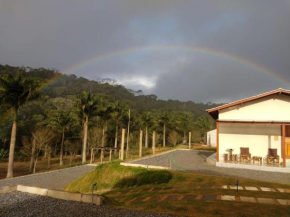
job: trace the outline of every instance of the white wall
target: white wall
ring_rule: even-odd
[[[290,97],[285,95],[274,95],[267,97],[249,102],[241,105],[239,105],[225,109],[219,111],[219,120],[241,120],[248,121],[246,120],[265,121],[290,121]]]
[[[253,156],[259,156],[263,157],[265,163],[266,157],[268,153],[268,148],[277,148],[277,152],[280,157],[280,162],[282,162],[281,147],[281,125],[270,125],[240,124],[236,124],[220,123],[219,146],[219,158],[222,163],[223,159],[223,154],[228,153],[227,149],[234,149],[233,154],[240,154],[240,147],[248,147],[252,157]],[[278,140],[275,142],[275,136],[278,136]]]
[[[217,133],[216,129],[208,132],[207,133],[207,145],[211,146],[212,147],[216,147],[217,136],[216,138]]]

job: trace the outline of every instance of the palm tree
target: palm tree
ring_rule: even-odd
[[[82,163],[84,164],[86,161],[86,150],[88,134],[88,127],[89,117],[91,117],[97,110],[99,104],[99,100],[97,100],[96,96],[84,90],[80,96],[80,105],[82,114],[83,122],[83,138],[82,157]]]
[[[77,120],[74,117],[71,111],[59,111],[57,112],[51,113],[50,117],[48,121],[49,122],[48,126],[51,126],[55,128],[60,130],[61,134],[61,141],[60,160],[60,165],[63,165],[63,154],[64,146],[65,134],[72,126],[76,124]]]
[[[166,125],[168,125],[170,121],[170,118],[168,112],[164,112],[159,115],[159,119],[158,121],[161,126],[163,126],[163,147],[166,147]]]
[[[117,148],[118,140],[118,130],[120,121],[123,114],[125,110],[125,106],[118,101],[116,102],[112,105],[112,108],[113,112],[111,114],[111,118],[114,120],[116,129],[115,130],[115,139],[114,148]],[[114,153],[117,153],[117,150],[115,149]]]
[[[153,120],[152,114],[149,112],[144,112],[141,117],[142,123],[142,125],[145,125],[145,148],[148,148],[148,126],[149,128],[152,124]]]
[[[191,115],[189,113],[183,112],[181,112],[177,114],[177,119],[176,123],[178,130],[179,130],[183,132],[183,143],[186,143],[186,133],[190,130],[191,126],[190,126],[193,121],[192,119],[193,119]]]
[[[102,139],[102,146],[106,145],[105,144],[105,135],[107,128],[107,123],[111,116],[113,109],[112,105],[109,104],[106,100],[102,100],[100,104],[97,112],[99,117],[102,119],[103,130]]]
[[[9,158],[7,174],[7,178],[13,177],[14,152],[15,148],[16,139],[17,125],[17,119],[19,108],[27,102],[27,101],[32,100],[39,96],[39,90],[41,86],[41,81],[31,78],[24,77],[23,72],[18,71],[17,75],[13,77],[11,74],[7,74],[0,76],[0,103],[8,107],[12,113],[13,121],[11,133],[10,147],[9,154]]]

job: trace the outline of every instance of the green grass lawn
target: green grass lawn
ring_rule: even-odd
[[[96,170],[75,181],[65,188],[66,191],[89,193],[90,189],[92,183],[98,183],[98,191],[94,193],[102,194],[106,198],[105,202],[110,205],[118,208],[139,210],[185,216],[290,216],[290,208],[289,206],[248,203],[242,202],[234,202],[214,200],[202,201],[198,200],[190,201],[182,200],[166,201],[135,201],[129,204],[120,201],[126,201],[138,197],[146,198],[147,197],[155,197],[167,195],[181,195],[192,194],[197,195],[212,194],[246,196],[269,198],[290,199],[290,193],[267,192],[255,191],[240,191],[221,189],[204,189],[158,190],[148,191],[148,189],[175,186],[205,186],[228,185],[235,185],[237,178],[215,176],[175,171],[155,170],[149,170],[142,168],[124,167],[116,163],[105,164],[96,168]],[[290,188],[290,184],[286,184],[251,180],[247,179],[239,179],[239,185],[244,186],[283,188]],[[127,192],[127,194],[113,195],[118,192]],[[143,192],[135,193],[143,188]],[[136,191],[131,193],[129,191]]]

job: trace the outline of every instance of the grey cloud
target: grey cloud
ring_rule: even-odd
[[[56,68],[62,71],[93,79],[105,78],[109,77],[121,81],[128,87],[134,89],[143,89],[145,93],[153,93],[164,99],[174,99],[200,101],[226,102],[249,96],[280,87],[290,88],[290,60],[290,4],[289,0],[274,1],[270,0],[219,0],[215,1],[211,0],[148,0],[144,1],[132,0],[86,0],[82,1],[54,0],[49,1],[41,0],[0,0],[0,64],[6,64]],[[178,45],[186,47],[197,46],[228,53],[262,66],[276,75],[271,76],[238,62],[204,53],[175,48],[169,49],[133,49],[140,47],[158,46],[159,45],[171,46]],[[113,54],[103,59],[99,59],[72,71],[66,71],[71,67],[94,57],[102,56],[106,54]],[[283,78],[285,83],[278,82],[275,76]]]

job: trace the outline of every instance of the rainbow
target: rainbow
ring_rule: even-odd
[[[187,51],[199,53],[205,55],[216,56],[248,67],[253,69],[258,72],[260,72],[269,76],[290,87],[290,82],[287,82],[287,79],[286,79],[274,72],[268,69],[261,65],[246,59],[232,54],[217,50],[205,47],[184,46],[178,45],[158,45],[156,46],[147,46],[137,47],[120,50],[105,54],[92,57],[72,66],[63,71],[63,73],[68,74],[72,74],[78,70],[82,69],[84,67],[96,62],[104,60],[121,55],[125,55],[137,52],[144,51],[149,51],[153,50],[162,51]]]
[[[65,74],[60,73],[56,73],[55,76],[54,76],[47,80],[46,81],[39,89],[41,91],[43,91],[44,90],[52,84],[56,82],[58,80],[65,76]]]
[[[137,47],[120,50],[102,55],[98,55],[83,61],[65,70],[60,73],[58,73],[53,77],[46,81],[44,85],[40,89],[41,92],[46,88],[60,79],[67,74],[72,74],[78,70],[79,70],[86,66],[96,62],[104,60],[121,55],[125,55],[130,54],[137,52],[144,51],[150,51],[154,50],[161,51],[185,51],[196,52],[205,55],[215,56],[246,66],[271,77],[285,85],[290,86],[290,82],[287,82],[287,80],[273,71],[269,70],[263,66],[251,61],[235,55],[221,51],[205,47],[182,46],[180,45],[159,45],[155,46],[147,46]],[[0,126],[2,121],[3,124],[10,119],[14,114],[9,114],[4,119],[0,120]]]

